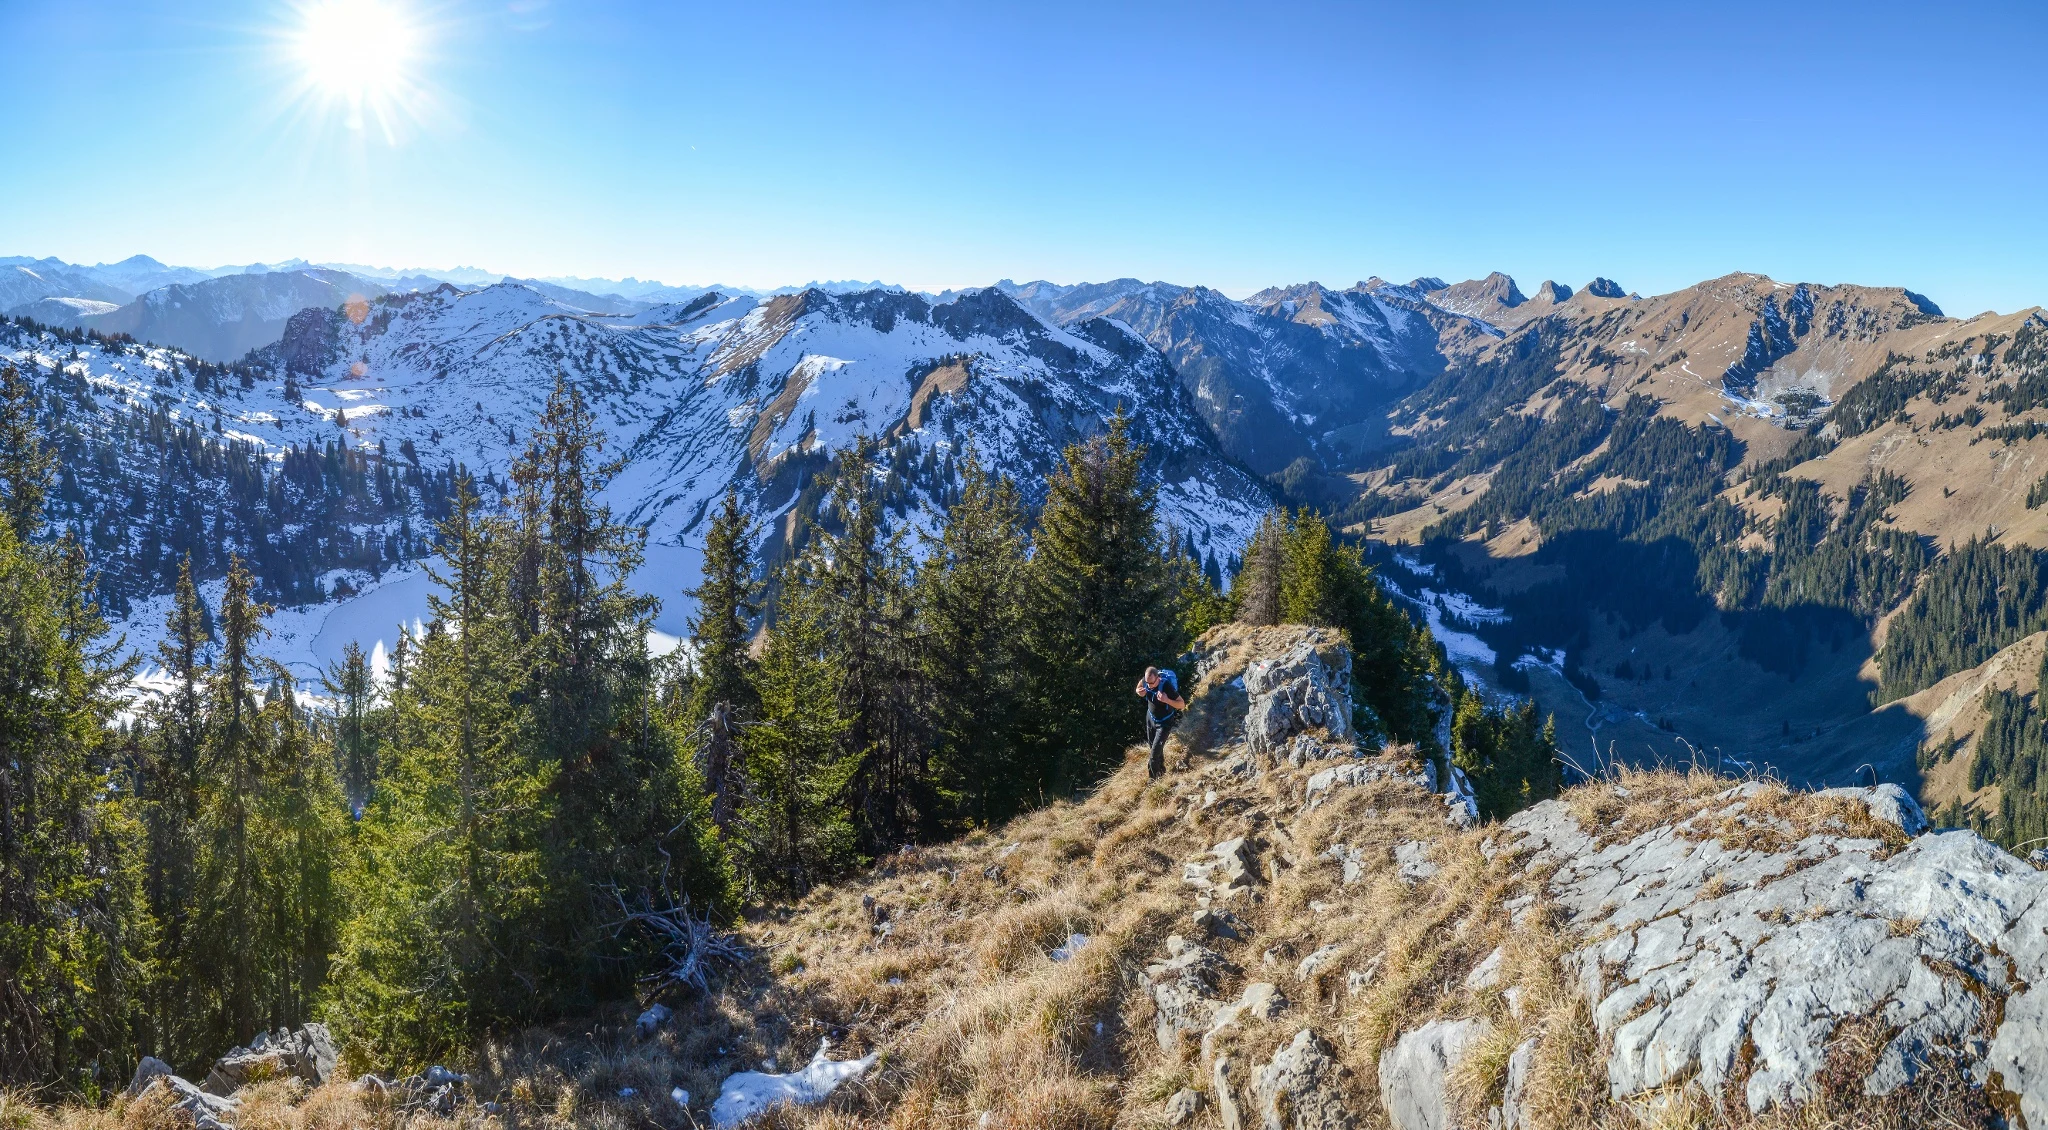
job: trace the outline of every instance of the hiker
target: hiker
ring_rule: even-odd
[[[1145,732],[1150,751],[1148,774],[1153,780],[1161,777],[1165,771],[1164,750],[1167,735],[1180,712],[1186,710],[1186,702],[1180,697],[1174,672],[1148,666],[1134,692],[1146,701]]]

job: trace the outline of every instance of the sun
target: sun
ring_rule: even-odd
[[[390,0],[313,0],[299,9],[301,22],[293,37],[293,52],[303,69],[304,82],[315,92],[345,109],[350,128],[363,129],[367,118],[375,119],[387,136],[391,133],[392,117],[400,110],[412,84],[410,72],[419,44],[419,31],[405,9]]]

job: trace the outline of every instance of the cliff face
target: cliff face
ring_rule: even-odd
[[[1228,627],[1198,644],[1192,710],[1176,741],[1189,764],[1150,784],[1138,757],[1086,800],[1038,812],[993,835],[902,854],[752,931],[783,973],[760,984],[753,1038],[783,1063],[803,1062],[821,1029],[838,1034],[834,1054],[885,1053],[859,1095],[843,1093],[807,1116],[904,1125],[1173,1125],[1271,1128],[1692,1125],[1715,1119],[1746,1125],[1988,1125],[2001,1115],[2048,1127],[2048,1012],[2035,992],[2048,952],[2048,876],[1968,832],[1930,832],[1912,798],[1892,787],[1811,794],[1701,774],[1636,773],[1581,786],[1498,825],[1477,825],[1434,766],[1403,749],[1363,755],[1340,722],[1348,652],[1334,632]]]

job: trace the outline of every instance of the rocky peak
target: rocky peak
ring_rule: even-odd
[[[1628,295],[1618,283],[1604,277],[1597,277],[1584,288],[1586,293],[1595,297],[1608,298],[1623,298]]]

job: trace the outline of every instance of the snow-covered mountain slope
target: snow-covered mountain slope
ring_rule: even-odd
[[[1277,474],[1302,458],[1339,467],[1374,434],[1386,405],[1443,369],[1445,334],[1484,334],[1490,330],[1465,316],[1379,294],[1365,284],[1338,292],[1315,283],[1268,289],[1241,303],[1211,289],[1125,279],[1103,284],[998,283],[1040,314],[1057,321],[1099,317],[1125,322],[1168,357],[1227,452],[1260,474]]]
[[[1126,329],[1099,320],[1056,329],[992,289],[938,305],[919,295],[879,291],[837,296],[815,291],[767,300],[715,295],[622,317],[586,315],[521,284],[385,296],[358,322],[330,311],[309,311],[295,320],[275,350],[274,363],[304,389],[300,416],[344,413],[361,442],[412,443],[423,457],[454,458],[480,471],[503,471],[560,373],[577,386],[599,412],[614,452],[628,458],[612,497],[622,516],[647,526],[655,544],[682,545],[700,530],[712,500],[734,485],[764,517],[787,518],[808,478],[861,433],[883,440],[885,458],[919,480],[911,494],[927,502],[944,494],[941,468],[971,441],[987,461],[1035,492],[1065,445],[1094,432],[1119,404],[1131,410],[1161,480],[1166,517],[1200,544],[1226,550],[1242,541],[1267,500],[1261,487],[1217,451],[1162,358]]]
[[[94,277],[90,270],[77,268],[56,259],[35,260],[22,257],[11,257],[0,261],[0,311],[12,313],[18,308],[48,297],[78,298],[121,304],[131,300],[136,293]]]
[[[560,373],[592,403],[612,454],[626,460],[607,497],[621,517],[649,529],[649,560],[634,584],[664,599],[661,631],[681,635],[691,608],[681,591],[697,582],[697,548],[713,502],[731,486],[764,521],[763,550],[773,559],[823,500],[818,477],[835,453],[863,434],[879,439],[895,521],[916,526],[950,497],[961,452],[972,443],[985,463],[1014,477],[1035,503],[1064,446],[1093,434],[1122,405],[1159,481],[1163,518],[1203,550],[1224,558],[1241,547],[1270,498],[1262,485],[1220,451],[1164,358],[1124,326],[1097,319],[1055,328],[993,289],[944,303],[888,290],[835,296],[816,291],[766,300],[716,295],[623,316],[592,316],[520,284],[475,289],[388,295],[341,308],[311,307],[291,317],[281,339],[230,375],[173,350],[8,329],[0,354],[50,385],[88,384],[95,408],[256,448],[272,459],[341,441],[356,452],[386,452],[395,471],[460,463],[501,482]],[[318,576],[322,591],[358,591],[342,602],[289,612],[278,643],[306,670],[333,659],[347,634],[369,647],[423,613],[427,586],[401,549],[377,557],[378,569],[334,566]],[[426,528],[417,505],[358,521],[361,545]],[[152,642],[163,610],[139,594],[125,628],[138,645]],[[98,528],[89,505],[78,521]]]

